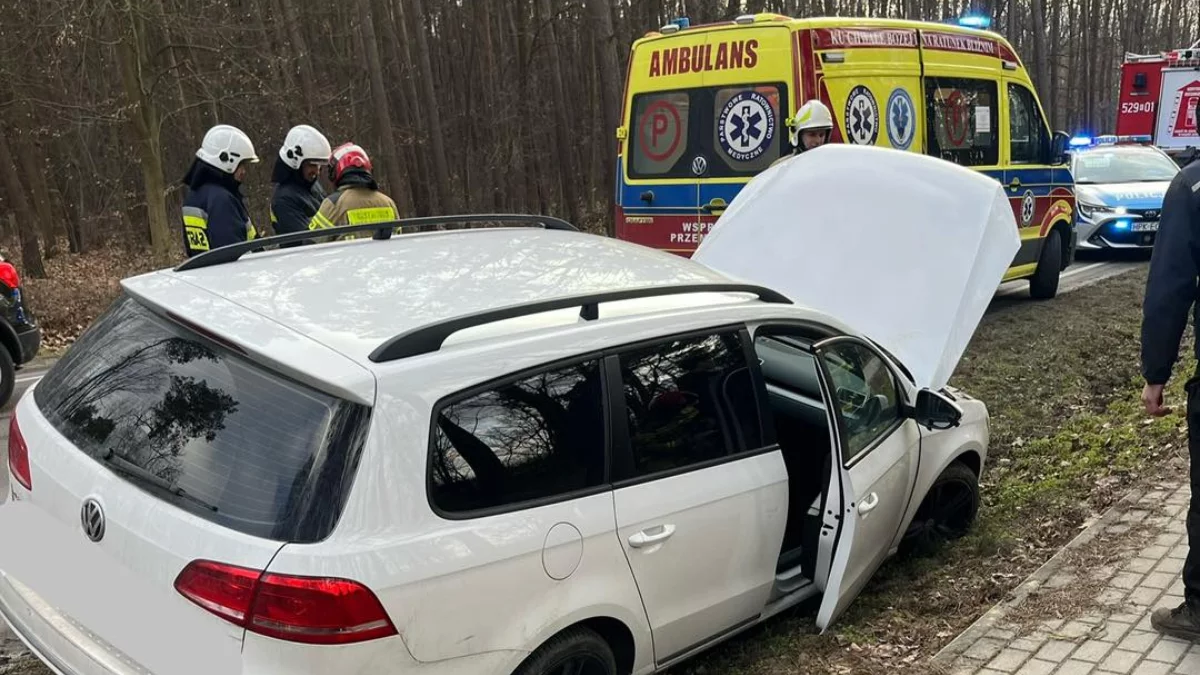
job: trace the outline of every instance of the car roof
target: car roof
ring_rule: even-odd
[[[414,329],[477,312],[571,296],[657,286],[732,282],[729,277],[686,258],[608,237],[536,228],[484,228],[400,235],[387,240],[364,239],[327,243],[246,255],[236,261],[183,271],[165,270],[144,276],[165,275],[192,285],[293,330],[369,368],[371,352],[387,340]],[[696,307],[695,299],[653,298],[645,305],[654,309]],[[153,284],[131,279],[126,282],[131,291],[153,288]]]

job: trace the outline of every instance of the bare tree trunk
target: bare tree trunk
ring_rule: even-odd
[[[317,107],[317,83],[312,64],[313,56],[309,49],[303,33],[302,26],[296,9],[297,3],[287,0],[276,0],[277,5],[281,8],[287,32],[294,56],[300,71],[300,84],[306,103],[306,108],[310,116],[317,115],[320,119],[320,111]]]
[[[36,278],[45,278],[46,274],[42,260],[34,218],[23,188],[18,178],[18,173],[9,144],[6,130],[0,130],[0,173],[2,173],[6,193],[15,210],[18,220],[16,228],[20,239],[22,251],[22,261],[25,273]]]
[[[601,103],[603,127],[601,137],[603,180],[613,181],[616,171],[614,136],[617,128],[622,122],[619,118],[622,104],[621,97],[623,86],[617,51],[616,37],[611,20],[611,9],[609,0],[588,0],[591,19],[595,24],[595,47],[598,51],[601,94]],[[603,190],[606,197],[606,213],[613,214],[615,206],[612,202],[613,191]],[[612,218],[605,218],[606,230],[610,236],[615,236],[615,223]]]
[[[570,101],[566,97],[562,73],[558,65],[564,63],[563,57],[549,0],[540,0],[542,20],[547,22],[545,28],[546,38],[550,44],[551,81],[555,111],[554,136],[555,151],[558,157],[558,175],[566,208],[573,223],[581,223],[580,201],[576,188],[578,172],[575,164],[568,131],[570,123],[567,113]]]
[[[44,258],[50,259],[58,255],[57,234],[45,177],[46,169],[44,161],[39,162],[37,149],[32,139],[25,138],[17,141],[18,160],[29,189],[37,219],[35,223],[27,223],[26,226],[36,225],[41,235],[44,246]]]
[[[361,24],[362,36],[370,79],[378,134],[383,147],[381,151],[386,178],[383,182],[392,191],[402,191],[402,208],[411,208],[411,200],[399,160],[399,148],[395,138],[387,91],[384,85],[383,69],[369,0],[357,0],[357,8]]]
[[[451,192],[449,173],[445,147],[442,123],[437,105],[426,105],[428,131],[434,168],[433,184],[437,187],[434,191],[436,208],[458,210],[459,199]],[[433,68],[430,57],[430,48],[426,30],[423,24],[422,17],[426,15],[426,3],[422,0],[415,3],[415,11],[412,21],[412,26],[415,40],[411,42],[404,36],[419,70],[423,100],[431,103],[438,100],[434,88]],[[396,4],[402,26],[404,21],[404,5],[408,0]],[[420,105],[420,100],[414,100],[413,105]]]
[[[120,64],[121,78],[130,109],[130,114],[140,158],[146,202],[146,211],[152,248],[155,256],[165,261],[168,257],[174,238],[167,219],[159,112],[145,90],[142,78],[146,65],[143,60],[147,44],[145,29],[133,8],[127,3],[124,16],[128,33],[116,41],[116,53]]]

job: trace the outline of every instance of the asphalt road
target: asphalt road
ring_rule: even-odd
[[[1078,259],[1061,274],[1058,293],[1063,294],[1086,287],[1106,279],[1148,266],[1149,257],[1146,253],[1132,255],[1114,256],[1103,258],[1086,257]],[[1020,302],[1029,302],[1029,284],[1027,280],[1004,283],[999,288],[989,310],[994,310]]]

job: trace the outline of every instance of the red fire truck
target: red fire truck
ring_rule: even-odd
[[[1200,40],[1190,47],[1152,55],[1127,54],[1122,65],[1119,106],[1116,123],[1116,136],[1149,136],[1155,145],[1180,161],[1195,155],[1200,145],[1197,125],[1196,102],[1200,97]]]

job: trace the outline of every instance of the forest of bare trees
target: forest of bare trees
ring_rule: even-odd
[[[381,182],[407,215],[479,210],[545,212],[602,228],[609,216],[617,119],[628,49],[633,39],[683,14],[697,25],[748,12],[771,11],[800,17],[827,14],[944,20],[971,11],[992,14],[994,28],[1014,42],[1030,69],[1056,129],[1112,129],[1119,64],[1124,52],[1159,52],[1200,40],[1200,5],[1193,0],[687,0],[354,0],[338,3],[294,3],[287,0],[45,0],[35,3],[5,0],[0,51],[0,202],[5,240],[18,249],[25,274],[42,276],[44,258],[96,248],[116,239],[136,243],[164,257],[181,252],[176,224],[183,175],[206,128],[217,122],[237,125],[252,135],[263,161],[245,185],[255,223],[267,224],[270,164],[288,127],[312,122],[335,143],[356,140],[372,153]]]

